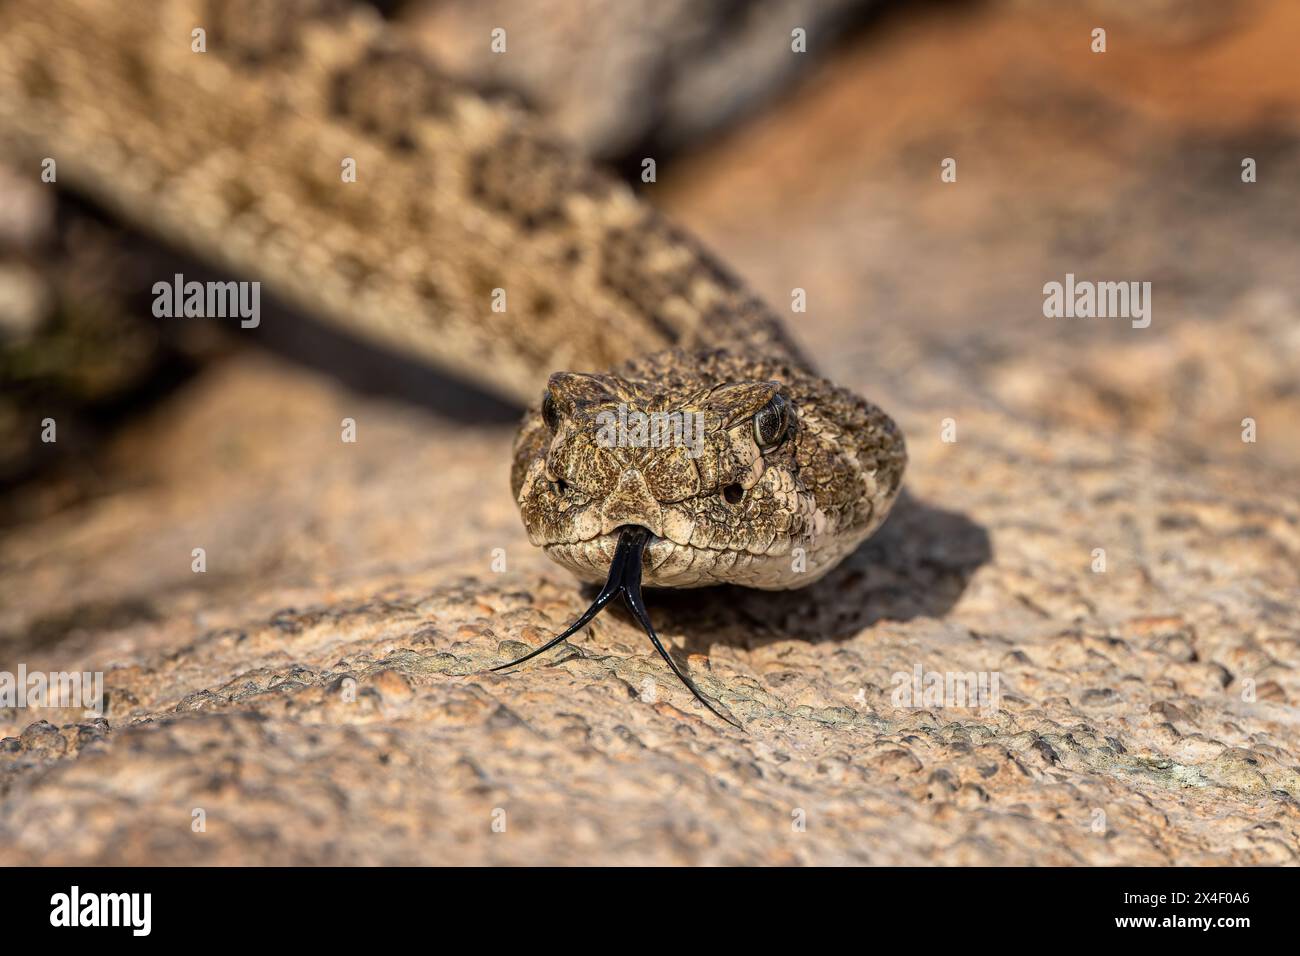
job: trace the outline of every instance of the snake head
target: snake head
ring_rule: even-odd
[[[879,524],[896,496],[906,458],[902,440],[894,424],[878,409],[826,381],[781,363],[718,351],[692,352],[673,350],[633,361],[609,374],[556,373],[526,416],[515,443],[511,485],[531,541],[585,580],[604,581],[616,549],[619,527],[642,526],[651,536],[645,552],[644,583],[655,586],[688,587],[727,583],[770,589],[801,587],[823,574]]]

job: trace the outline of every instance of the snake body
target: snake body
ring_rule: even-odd
[[[256,279],[348,333],[428,361],[529,407],[515,445],[510,481],[531,541],[584,578],[604,579],[621,527],[647,528],[644,581],[665,587],[731,583],[764,588],[793,588],[816,580],[877,527],[897,496],[906,459],[901,433],[879,408],[814,374],[774,314],[712,258],[617,182],[549,139],[527,112],[443,78],[374,11],[335,0],[118,0],[8,0],[0,5],[0,140],[10,155],[57,163],[57,177],[129,222],[244,278]],[[698,443],[610,443],[598,435],[602,413],[691,413]]]

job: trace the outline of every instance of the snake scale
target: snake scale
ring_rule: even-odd
[[[620,594],[667,661],[705,705],[714,709],[663,649],[645,613],[639,586],[689,587],[725,583],[768,589],[800,588],[824,574],[880,525],[897,496],[907,456],[900,431],[882,410],[815,374],[772,312],[703,250],[633,195],[629,188],[553,142],[525,110],[444,78],[374,10],[337,0],[5,0],[0,3],[0,144],[32,165],[55,159],[58,178],[128,222],[243,278],[254,279],[351,335],[423,360],[529,406],[514,446],[510,483],[531,542],[581,577],[606,584],[585,616],[531,657],[572,633]],[[611,416],[684,416],[698,440],[609,441]]]

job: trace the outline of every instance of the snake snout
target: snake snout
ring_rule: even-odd
[[[656,537],[663,537],[663,508],[651,492],[641,471],[633,466],[622,472],[616,486],[606,498],[601,511],[601,530],[603,534],[609,534],[625,526],[640,526]]]

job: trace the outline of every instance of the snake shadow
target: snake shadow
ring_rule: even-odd
[[[660,630],[667,635],[686,635],[685,654],[707,653],[712,645],[723,643],[752,649],[777,641],[796,639],[815,643],[846,640],[881,620],[905,621],[920,617],[938,618],[946,614],[960,598],[974,572],[991,559],[990,537],[985,529],[962,514],[928,505],[904,491],[883,526],[823,579],[806,588],[792,591],[761,591],[731,586],[694,590],[647,590],[646,600]]]

